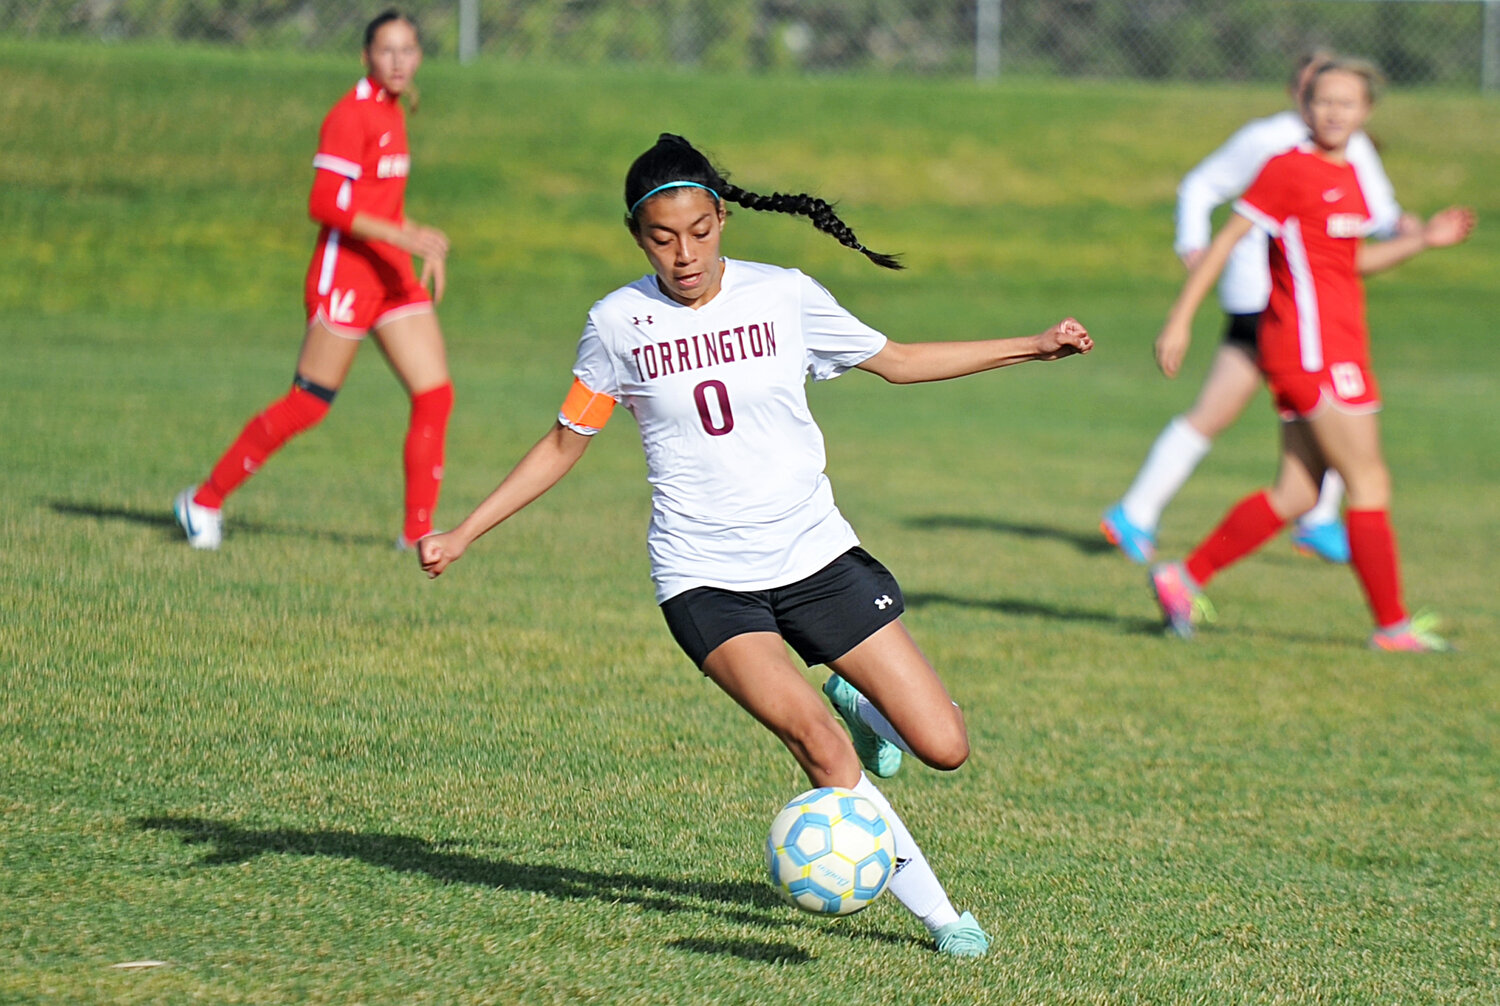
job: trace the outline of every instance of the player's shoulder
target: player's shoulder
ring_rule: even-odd
[[[374,115],[388,115],[393,108],[399,109],[399,104],[381,88],[375,87],[367,77],[362,77],[334,103],[328,114],[329,119],[337,117],[355,117],[362,118]]]
[[[757,297],[782,295],[788,297],[800,297],[800,291],[814,281],[799,269],[752,261],[733,259],[725,259],[725,287],[738,296],[751,289],[755,289]]]
[[[1293,110],[1285,110],[1248,121],[1235,133],[1235,138],[1248,142],[1275,152],[1281,152],[1293,146],[1307,135],[1307,128],[1299,113]]]
[[[636,280],[612,291],[595,302],[590,309],[589,316],[597,327],[610,325],[623,320],[629,325],[632,318],[642,317],[643,313],[668,307],[658,290],[654,273],[649,273]]]
[[[1300,143],[1274,156],[1267,160],[1264,171],[1279,175],[1305,170],[1316,158],[1308,144]]]

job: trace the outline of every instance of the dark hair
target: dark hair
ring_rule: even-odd
[[[865,247],[825,200],[807,194],[789,195],[775,192],[767,196],[749,192],[735,185],[686,139],[674,134],[662,133],[652,148],[639,156],[628,169],[625,182],[626,224],[632,233],[638,233],[637,202],[660,186],[673,182],[696,183],[710,189],[723,199],[749,209],[807,216],[818,230],[831,236],[847,247],[859,251],[875,264],[890,269],[904,268],[897,257],[875,252]]]
[[[363,47],[367,50],[371,47],[380,28],[389,23],[397,21],[403,21],[410,25],[420,41],[420,32],[414,19],[410,16],[393,7],[386,9],[369,22],[365,30]]]

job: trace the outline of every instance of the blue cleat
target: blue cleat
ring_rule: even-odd
[[[899,771],[904,754],[898,746],[876,734],[858,715],[858,702],[860,692],[835,672],[824,684],[823,691],[847,727],[862,766],[869,772],[880,778],[889,778]]]
[[[1128,559],[1139,564],[1148,564],[1155,558],[1156,546],[1154,534],[1135,525],[1128,519],[1121,504],[1117,503],[1103,514],[1100,526],[1103,533],[1110,543],[1115,544]]]
[[[982,957],[987,953],[991,942],[988,936],[969,912],[964,912],[958,920],[941,927],[933,934],[938,952],[955,957],[971,958]]]
[[[1335,522],[1311,525],[1297,524],[1292,537],[1292,543],[1297,552],[1304,555],[1321,558],[1332,563],[1347,564],[1350,560],[1350,550],[1346,531],[1342,522]]]

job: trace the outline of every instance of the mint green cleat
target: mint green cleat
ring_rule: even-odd
[[[988,936],[969,912],[964,912],[958,920],[941,927],[933,934],[938,952],[947,955],[965,958],[975,958],[984,956],[989,949],[990,941]]]
[[[888,778],[895,775],[900,769],[903,753],[895,744],[877,735],[858,715],[858,701],[861,693],[835,672],[825,683],[822,689],[836,711],[845,722],[862,766],[869,772],[880,778]]]

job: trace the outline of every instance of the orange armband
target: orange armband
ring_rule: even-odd
[[[603,429],[617,403],[613,397],[595,392],[575,378],[559,412],[559,417],[566,425],[597,431]]]

